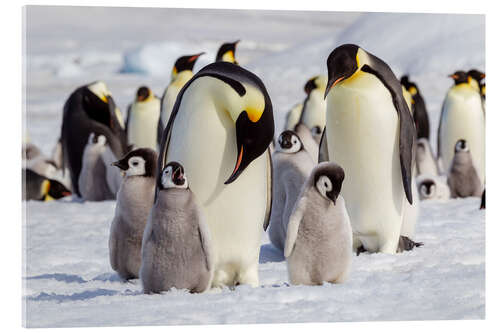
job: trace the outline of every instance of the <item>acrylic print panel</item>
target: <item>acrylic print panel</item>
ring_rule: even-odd
[[[418,218],[411,239],[424,245],[398,254],[346,251],[352,267],[343,283],[325,283],[314,286],[292,283],[283,251],[273,245],[268,232],[262,232],[267,199],[265,171],[269,169],[263,147],[271,143],[274,117],[274,148],[279,150],[285,138],[277,139],[287,125],[288,113],[299,102],[322,107],[325,113],[333,95],[323,100],[328,71],[327,58],[336,47],[351,42],[385,61],[397,78],[408,73],[425,101],[430,128],[429,141],[432,152],[436,152],[441,106],[454,81],[448,76],[458,70],[485,69],[484,15],[264,11],[30,6],[25,8],[26,108],[24,142],[34,144],[47,159],[55,158],[63,120],[63,108],[76,89],[98,80],[104,82],[79,91],[81,99],[66,108],[72,110],[89,102],[95,119],[115,134],[97,133],[88,146],[97,156],[86,181],[80,182],[81,197],[77,196],[68,175],[57,168],[40,170],[48,163],[25,161],[25,166],[57,179],[74,193],[59,200],[25,200],[23,294],[25,327],[45,327],[314,322],[459,319],[483,319],[485,314],[485,215],[478,197],[420,201],[421,188],[413,188],[413,198],[418,205]],[[191,75],[213,62],[222,43],[241,40],[222,60],[236,59],[242,70],[233,65],[215,65],[236,80],[224,82],[210,76],[194,81],[184,95],[175,122],[186,124],[186,109],[203,118],[192,118],[183,132],[175,129],[170,139],[191,144],[184,150],[169,147],[169,156],[182,157],[184,151],[200,155],[197,169],[186,162],[183,169],[173,166],[158,187],[182,186],[183,174],[201,202],[198,206],[208,222],[188,219],[185,225],[202,225],[200,233],[170,238],[178,250],[183,244],[197,254],[176,267],[165,253],[151,256],[154,260],[166,259],[169,272],[179,273],[175,285],[182,286],[196,274],[205,274],[204,264],[215,266],[217,287],[203,293],[190,293],[187,289],[177,288],[158,294],[144,294],[142,279],[132,278],[125,283],[110,262],[109,238],[116,212],[141,213],[141,207],[121,205],[117,209],[116,191],[126,180],[110,163],[122,158],[130,143],[155,141],[157,123],[129,116],[134,112],[158,110],[166,88],[183,77],[169,103],[171,109],[180,88]],[[235,127],[253,128],[254,124],[263,124],[261,132],[247,132],[267,138],[266,142],[243,149],[257,154],[234,183],[223,185],[239,161],[237,141],[227,142],[231,163],[220,167],[224,177],[200,177],[213,168],[206,152],[219,144],[211,135],[223,127],[205,114],[197,113],[196,95],[211,98],[221,92],[240,98],[238,107],[217,96],[217,102],[227,103],[226,119],[234,140]],[[238,208],[242,201],[253,210],[238,210],[241,218],[216,231],[209,223],[218,214],[230,214],[232,209],[208,210],[203,191],[216,179],[222,189],[237,188],[226,201]],[[308,268],[320,258],[318,247],[344,244],[352,234],[332,235],[320,221],[326,214],[319,211],[313,216],[322,233],[306,251]],[[348,197],[351,168],[345,165],[345,179],[339,195],[327,195],[337,180],[324,188],[324,197],[318,191],[315,203],[344,197],[352,228],[356,228],[357,215],[363,208],[353,206]],[[229,250],[220,244],[235,241],[242,246],[230,250],[256,259],[252,263],[230,262],[224,270],[217,266]],[[81,130],[86,120],[74,121],[68,139],[70,150],[87,144],[89,133]],[[147,156],[139,154],[136,160],[125,159],[122,166],[132,178],[132,161],[136,161],[137,174],[148,170]],[[272,102],[273,118],[264,112],[263,91],[249,73],[255,74],[263,83]],[[153,200],[149,192],[136,184],[129,199],[144,204]],[[342,259],[329,259],[313,269],[304,268],[310,275],[342,265]],[[178,57],[202,53],[187,76],[186,63],[173,67]],[[317,143],[307,129],[300,136],[307,151],[318,151]],[[317,159],[303,154],[310,167],[297,160],[305,170],[295,184],[307,178]],[[84,187],[92,182],[110,192],[94,198]],[[192,127],[196,121],[205,125],[198,129],[207,136],[192,144]],[[374,84],[364,87],[383,100],[391,95]],[[312,213],[306,209],[293,251],[298,251],[304,224]],[[397,119],[395,109],[388,108],[389,116],[380,118],[380,128]],[[273,155],[275,181],[284,170],[277,153]],[[211,255],[201,245],[206,234],[211,236]],[[38,199],[46,199],[47,183],[35,191]],[[245,105],[247,122],[242,125],[236,121],[243,109]],[[432,179],[446,188],[446,173]],[[284,205],[279,196],[273,196],[273,209]],[[218,109],[208,102],[200,105],[214,114]],[[360,196],[386,188],[371,189],[369,183]],[[390,209],[384,201],[374,214]],[[169,277],[152,267],[160,280]],[[242,84],[247,98],[236,93]],[[363,163],[364,172],[372,172],[369,163]],[[122,119],[130,133],[122,134]],[[320,126],[311,133],[319,140]],[[142,241],[142,228],[133,239]],[[249,213],[256,216],[256,222],[248,221]],[[73,139],[84,134],[83,144]],[[137,95],[139,86],[149,87]],[[258,236],[254,246],[248,239]],[[400,187],[398,197],[406,200]],[[368,128],[355,135],[367,135]],[[156,219],[167,221],[168,214]],[[120,112],[111,106],[114,101]],[[476,133],[479,140],[485,133]]]

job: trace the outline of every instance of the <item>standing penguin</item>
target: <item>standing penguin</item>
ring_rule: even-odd
[[[159,159],[159,170],[163,169],[167,161],[175,160],[182,164],[190,178],[190,188],[199,200],[200,208],[206,217],[215,247],[215,267],[214,286],[241,284],[258,285],[258,264],[262,227],[267,228],[271,204],[272,168],[268,148],[274,136],[274,121],[271,100],[262,81],[254,74],[239,66],[226,62],[217,62],[208,65],[198,72],[183,88],[179,94],[167,127],[163,135]]]
[[[209,231],[195,198],[190,189],[182,166],[176,162],[170,162],[165,166],[159,178],[157,197],[148,219],[142,242],[142,264],[140,270],[140,276],[145,293],[168,291],[172,288],[187,289],[191,292],[202,292],[210,288],[213,274],[213,253]]]
[[[82,160],[83,152],[88,140],[90,133],[95,133],[96,136],[103,135],[108,143],[115,156],[123,156],[127,149],[127,142],[126,133],[119,120],[119,112],[108,89],[103,82],[98,81],[88,85],[80,87],[73,92],[65,103],[61,133],[61,140],[64,166],[68,167],[74,192],[80,196],[80,192],[78,182],[82,165]]]
[[[34,200],[47,201],[55,199],[59,199],[63,197],[71,195],[70,190],[66,188],[63,184],[56,180],[48,178],[37,173],[29,169],[23,169],[23,200]]]
[[[315,164],[309,153],[305,149],[300,139],[297,134],[291,131],[284,131],[279,137],[277,146],[273,156],[273,196],[274,200],[271,212],[271,216],[268,233],[271,243],[277,248],[283,251],[284,249],[289,218],[303,184],[309,175]]]
[[[485,73],[480,71],[476,69],[472,69],[467,72],[467,75],[473,80],[469,81],[473,88],[474,88],[481,93],[481,88],[484,84],[483,80],[485,79]]]
[[[130,152],[120,160],[112,164],[125,172],[125,177],[118,192],[114,218],[111,225],[109,240],[109,256],[112,269],[116,271],[122,279],[138,278],[141,264],[141,252],[142,238],[150,210],[153,204],[155,189],[157,158],[157,152],[148,148],[139,148]]]
[[[127,136],[129,145],[133,145],[137,148],[148,148],[156,150],[157,142],[158,125],[160,114],[160,101],[152,92],[148,87],[143,86],[138,89],[134,103],[129,108],[126,125]]]
[[[337,164],[324,162],[315,167],[303,187],[290,219],[286,238],[285,255],[287,259],[289,279],[292,284],[318,285],[324,282],[343,283],[349,276],[352,259],[353,233],[344,200],[340,193],[344,176],[344,170]]]
[[[238,63],[235,58],[236,46],[240,41],[241,40],[238,40],[234,42],[226,43],[222,44],[219,49],[216,56],[216,62],[223,61],[233,63],[237,65],[238,65]]]
[[[430,132],[430,128],[427,110],[426,107],[425,102],[416,83],[410,81],[408,75],[404,75],[401,79],[401,83],[411,95],[413,102],[413,117],[415,122],[417,139],[424,138],[429,139]]]
[[[427,139],[425,138],[420,138],[417,142],[416,155],[416,159],[417,175],[432,175],[437,176],[439,173],[437,162],[432,151],[432,149]]]
[[[303,103],[297,103],[288,111],[286,116],[284,130],[294,130],[296,125],[298,124],[300,120],[303,107]]]
[[[419,197],[421,201],[426,200],[448,200],[450,197],[450,191],[446,179],[442,180],[440,176],[430,175],[422,175],[417,177],[417,185]]]
[[[442,166],[442,170],[447,171],[450,169],[455,152],[456,142],[462,139],[466,141],[472,158],[472,162],[477,172],[481,183],[484,184],[485,174],[485,115],[483,110],[480,96],[477,90],[471,84],[472,79],[463,71],[458,71],[449,76],[454,79],[454,85],[448,92],[442,107],[439,126],[437,147],[438,151],[438,160]]]
[[[319,142],[321,135],[326,123],[326,103],[324,97],[327,81],[327,77],[323,75],[319,75],[314,77],[307,81],[306,85],[304,87],[304,91],[306,92],[307,96],[303,104],[303,108],[301,114],[300,123],[302,123],[311,130],[315,139]]]
[[[196,62],[199,57],[204,54],[203,52],[198,54],[183,56],[177,59],[172,70],[171,79],[170,83],[165,90],[161,99],[161,106],[159,122],[157,127],[158,131],[157,136],[159,145],[161,144],[160,139],[161,140],[164,128],[166,127],[178,94],[183,87],[193,76],[193,69]]]
[[[375,56],[352,44],[345,44],[336,48],[328,57],[328,83],[325,94],[327,101],[327,113],[326,126],[320,146],[320,158],[334,161],[343,166],[347,176],[345,180],[343,193],[352,224],[355,248],[372,252],[395,253],[398,247],[403,217],[404,199],[413,205],[412,190],[412,171],[414,155],[415,127],[410,111],[403,97],[401,85],[387,64]]]
[[[455,153],[448,175],[448,184],[450,188],[451,198],[455,198],[459,197],[462,198],[472,196],[481,197],[483,190],[483,184],[480,180],[472,161],[472,154],[465,139],[457,140],[455,147]]]

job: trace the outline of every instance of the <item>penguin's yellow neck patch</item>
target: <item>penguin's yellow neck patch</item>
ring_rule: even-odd
[[[244,104],[243,108],[246,112],[250,121],[255,122],[259,121],[264,111],[265,105],[264,99],[260,91],[254,87],[250,85],[244,84],[245,89],[246,93],[243,97]]]
[[[222,57],[222,60],[226,62],[230,62],[233,63],[235,62],[235,58],[234,53],[231,49],[230,51],[225,52]]]
[[[411,95],[414,96],[417,94],[417,90],[416,87],[412,86],[408,89],[408,90]]]
[[[246,111],[248,116],[250,120],[251,121],[255,123],[256,122],[260,119],[263,113],[263,109],[258,109],[251,107],[247,107],[245,111]]]
[[[42,183],[40,191],[41,191],[41,195],[44,199],[44,201],[54,200],[53,199],[49,194],[48,195],[50,188],[50,181],[46,179]]]

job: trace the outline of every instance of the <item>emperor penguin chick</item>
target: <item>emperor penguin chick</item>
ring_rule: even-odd
[[[343,283],[349,275],[352,259],[352,250],[353,244],[351,224],[343,198],[340,194],[345,171],[338,165],[330,162],[322,162],[314,168],[307,181],[304,185],[290,218],[287,234],[285,249],[285,255],[287,259],[289,279],[292,284],[320,285],[325,281],[333,283]]]
[[[109,253],[111,266],[119,275],[123,279],[138,278],[141,261],[141,253],[142,237],[150,210],[153,204],[155,188],[155,183],[157,160],[157,154],[154,150],[147,148],[140,148],[130,152],[120,160],[112,164],[125,172],[125,176],[118,191],[114,218],[112,222],[109,240]]]
[[[285,244],[287,229],[290,215],[304,183],[314,166],[314,162],[310,155],[304,148],[304,146],[297,134],[291,131],[284,131],[279,137],[275,152],[273,155],[273,195],[274,201],[271,210],[271,215],[269,227],[269,237],[272,244],[277,248],[283,251]]]
[[[416,178],[419,197],[421,201],[426,200],[448,200],[450,197],[450,190],[446,181],[446,178],[444,177],[429,175],[421,175]]]
[[[448,175],[448,184],[450,188],[451,198],[461,197],[462,198],[472,196],[481,197],[483,189],[483,187],[473,163],[471,154],[467,142],[462,139],[457,141],[455,148],[455,152]]]
[[[140,275],[145,293],[157,293],[175,288],[180,289],[187,289],[191,292],[204,292],[210,287],[213,274],[213,261],[212,246],[208,228],[189,186],[184,173],[184,169],[178,162],[169,162],[164,168],[159,179],[157,196],[149,216],[142,243],[142,263],[140,271]]]

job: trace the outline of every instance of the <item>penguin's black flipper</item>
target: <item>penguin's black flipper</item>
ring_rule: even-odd
[[[269,225],[271,214],[273,198],[272,194],[273,192],[273,168],[272,163],[271,152],[270,148],[268,148],[266,153],[266,157],[268,165],[267,172],[267,200],[265,218],[263,228],[266,232]]]
[[[331,160],[329,158],[327,140],[325,135],[326,133],[326,126],[323,131],[323,133],[321,137],[319,146],[318,163]]]
[[[397,253],[398,252],[410,251],[414,249],[412,248],[423,246],[424,244],[420,242],[415,242],[409,238],[405,236],[400,236]]]

